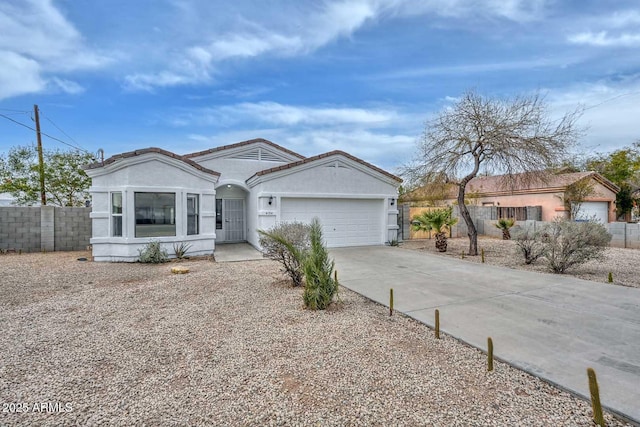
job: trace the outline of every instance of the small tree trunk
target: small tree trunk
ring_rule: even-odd
[[[436,233],[435,238],[435,245],[438,251],[441,252],[446,252],[448,244],[447,245],[447,241],[446,234],[443,232],[439,232],[441,233]]]
[[[503,236],[503,240],[509,240],[511,239],[510,230],[508,229],[504,229],[502,230]]]
[[[458,203],[460,214],[464,220],[467,226],[468,234],[470,243],[468,255],[473,256],[478,256],[477,243],[477,230],[473,222],[469,212],[464,202],[466,182],[463,181],[459,186],[458,199]]]

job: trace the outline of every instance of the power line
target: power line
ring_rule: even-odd
[[[611,98],[605,100],[591,106],[585,107],[584,110],[589,110],[595,108],[604,104],[615,100],[623,97],[638,94],[640,94],[640,91],[634,91],[636,92],[631,92],[620,94]]]
[[[29,114],[30,112],[31,111],[22,110],[10,109],[0,108],[0,111],[7,111],[11,112],[22,113]]]
[[[69,143],[60,139],[43,132],[40,132],[40,134],[66,145],[77,150],[93,155],[94,154],[87,150]],[[8,116],[0,113],[0,116],[17,124],[33,131],[36,132],[38,131],[32,127],[15,120]]]
[[[42,110],[40,108],[40,111],[39,109],[40,115],[46,116],[44,117],[57,129],[61,132],[67,137],[74,143],[77,145],[80,145],[72,137],[65,132],[48,117],[47,116],[43,114]]]

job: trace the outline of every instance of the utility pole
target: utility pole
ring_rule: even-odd
[[[45,206],[46,204],[45,180],[44,173],[44,169],[43,150],[41,136],[38,105],[34,105],[34,113],[36,129],[37,137],[37,144],[39,167],[40,188],[41,198],[41,205]]]

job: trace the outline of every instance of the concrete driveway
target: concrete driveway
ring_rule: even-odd
[[[396,309],[430,326],[434,326],[434,310],[439,308],[441,330],[478,348],[486,349],[487,336],[493,338],[495,356],[513,365],[585,397],[589,396],[586,368],[593,367],[597,374],[603,406],[640,424],[640,289],[597,283],[560,275],[542,274],[466,262],[394,247],[376,247],[336,248],[329,251],[335,260],[340,282],[344,286],[384,305],[389,305],[389,288],[394,288],[394,304]]]

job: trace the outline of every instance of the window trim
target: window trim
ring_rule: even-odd
[[[110,221],[109,225],[110,233],[109,231],[110,237],[115,237],[119,238],[124,236],[124,195],[122,191],[114,191],[109,193],[109,203],[110,207],[109,211]],[[114,213],[114,197],[116,194],[120,194],[120,213]],[[120,217],[120,234],[115,234],[114,219]]]
[[[196,193],[187,193],[186,196],[185,214],[186,218],[186,236],[199,235],[200,233],[200,194]],[[190,216],[195,217],[195,232],[190,234],[189,225],[189,220]],[[189,208],[189,199],[195,199],[195,213],[190,215]]]

